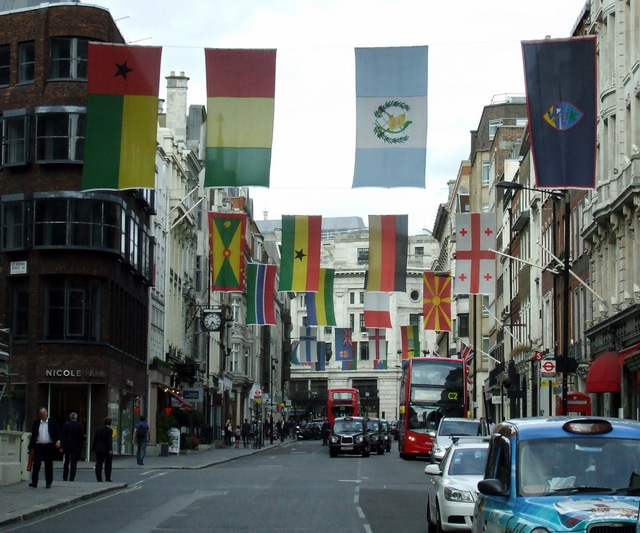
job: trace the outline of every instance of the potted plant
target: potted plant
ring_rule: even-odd
[[[175,417],[160,409],[157,414],[156,425],[156,429],[157,441],[160,446],[160,456],[168,456],[169,436],[169,432],[172,427],[176,427],[177,423]]]

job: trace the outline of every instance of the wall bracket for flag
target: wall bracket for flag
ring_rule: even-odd
[[[551,272],[553,274],[560,274],[560,272],[555,269],[547,268],[549,267],[539,265],[529,261],[501,252],[490,248],[489,251],[516,261],[527,264],[538,269]]]

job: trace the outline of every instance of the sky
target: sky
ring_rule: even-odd
[[[432,231],[439,205],[448,201],[448,182],[456,179],[461,161],[469,159],[471,131],[477,128],[484,105],[504,100],[506,95],[525,95],[520,41],[569,37],[586,0],[458,0],[452,4],[427,0],[181,0],[94,0],[81,2],[108,8],[128,44],[163,46],[160,97],[165,99],[166,75],[183,72],[189,77],[188,104],[206,105],[204,48],[277,48],[274,134],[269,188],[250,187],[255,219],[277,219],[284,215],[360,216],[368,226],[368,215],[408,214],[410,235]],[[425,188],[352,188],[355,153],[355,47],[420,46],[428,45],[428,120]]]

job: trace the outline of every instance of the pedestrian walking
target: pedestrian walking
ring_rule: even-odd
[[[64,454],[63,473],[63,481],[74,481],[76,475],[77,467],[85,437],[84,427],[78,421],[78,417],[77,413],[73,412],[69,414],[69,419],[62,427],[60,443],[60,448]]]
[[[241,434],[241,426],[238,424],[236,427],[234,436],[235,440],[235,448],[239,449]]]
[[[134,431],[135,441],[137,445],[137,465],[143,465],[146,452],[146,447],[149,439],[149,435],[150,427],[146,420],[144,415],[140,415],[139,421],[134,427]]]
[[[249,420],[245,418],[241,428],[242,439],[243,441],[243,446],[244,448],[248,448],[250,444],[251,430],[251,424],[247,421]]]
[[[324,446],[328,446],[329,436],[331,432],[331,426],[326,417],[323,421],[321,428],[321,435],[323,443],[322,445]]]
[[[46,488],[50,489],[53,482],[53,461],[57,450],[60,446],[60,431],[57,422],[53,419],[49,418],[47,410],[43,406],[39,410],[39,418],[33,422],[30,440],[28,447],[34,454],[34,462],[32,467],[30,488],[37,488],[40,468],[44,460]]]
[[[226,423],[224,431],[225,432],[224,439],[226,448],[227,447],[231,447],[231,440],[233,433],[233,428],[230,420],[228,419]]]
[[[104,419],[104,424],[95,430],[92,448],[96,455],[95,474],[98,482],[102,482],[102,471],[104,465],[104,472],[106,481],[111,482],[113,446],[112,448],[113,431],[111,427],[112,419],[108,417]]]

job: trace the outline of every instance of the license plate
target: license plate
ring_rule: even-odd
[[[343,445],[342,450],[350,451],[348,450],[353,450],[353,446],[344,446]]]

